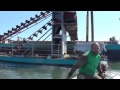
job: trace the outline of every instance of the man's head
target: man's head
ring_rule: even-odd
[[[99,51],[100,47],[98,43],[97,42],[93,42],[91,46],[91,50],[95,56],[96,55],[97,55]]]

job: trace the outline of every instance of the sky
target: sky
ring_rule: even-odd
[[[94,15],[94,41],[108,41],[110,37],[111,37],[115,36],[118,41],[120,38],[120,19],[119,21],[120,15],[120,11],[93,11]],[[16,25],[20,25],[21,22],[25,23],[25,20],[30,20],[30,17],[35,17],[36,14],[39,15],[41,11],[0,11],[0,34],[3,35],[3,33],[9,31],[7,30],[11,30],[11,29],[16,27]],[[85,41],[86,39],[86,12],[88,11],[76,11],[77,13],[78,35],[78,41]],[[52,18],[50,16],[49,18],[45,20],[33,27],[32,26],[29,30],[23,29],[26,30],[26,31],[12,38],[12,40],[16,40],[18,36],[22,38],[26,38],[33,34],[36,31],[40,28]],[[90,17],[89,20],[89,41],[91,41],[91,26]],[[40,35],[34,40],[36,40],[42,36]],[[51,37],[50,37],[46,40],[50,40]],[[41,39],[42,41],[45,37]],[[67,39],[69,42],[69,37]],[[44,30],[43,35],[45,32]],[[49,26],[48,29],[50,28]]]

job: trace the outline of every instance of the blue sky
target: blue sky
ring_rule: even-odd
[[[120,11],[94,11],[94,40],[97,41],[105,41],[109,40],[110,37],[114,36],[117,38],[115,39],[120,39],[120,19],[119,21],[120,15]],[[39,14],[41,12],[39,11],[0,11],[0,34],[4,34],[2,33],[9,31],[7,30],[11,30],[12,27],[16,27],[16,25],[20,25],[21,22],[25,23],[25,20],[29,20],[31,16],[32,17],[35,17],[35,14]],[[78,37],[79,41],[85,41],[86,39],[86,11],[77,11],[78,30]],[[41,27],[47,22],[51,19],[51,17],[49,18],[37,25],[29,29],[13,38],[12,38],[13,40],[17,39],[17,36],[24,38],[26,38],[36,31]],[[89,42],[91,39],[91,35],[90,30],[91,32],[91,28],[90,26],[89,28]],[[91,21],[89,24],[89,27],[91,24],[90,25]],[[44,31],[43,35],[45,33]],[[50,40],[50,38],[47,39]],[[89,20],[90,22],[90,17]],[[40,34],[39,37],[41,36]],[[36,39],[37,41],[37,38]],[[69,41],[69,38],[68,39]]]

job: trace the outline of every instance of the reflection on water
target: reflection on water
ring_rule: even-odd
[[[70,69],[70,67],[62,67],[52,66],[42,65],[38,65],[22,64],[11,63],[5,62],[0,62],[0,79],[65,79]],[[120,63],[115,63],[111,64],[110,62],[110,68],[108,72],[108,76],[106,77],[116,79],[120,79]],[[73,75],[73,77],[77,75],[78,73],[78,69]]]

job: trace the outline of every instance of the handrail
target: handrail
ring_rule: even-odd
[[[52,33],[51,33],[42,41],[44,42]],[[27,52],[30,48],[29,48],[23,55]],[[27,54],[28,56],[31,52]],[[35,46],[34,49],[36,48]],[[43,42],[42,44],[44,44]]]
[[[29,54],[29,52],[27,54],[27,49],[31,50],[30,51],[31,53],[32,51],[32,57],[36,57],[33,55],[37,54],[36,55],[42,56],[40,55],[45,56],[51,55],[51,44],[44,44],[44,47],[43,44],[39,43],[41,44],[30,44],[28,45],[30,46],[26,45],[26,48],[21,48],[20,51],[19,50],[17,55],[17,53],[15,55],[14,51],[15,53],[14,49],[15,51],[14,46],[14,44],[9,47],[8,48],[6,43],[6,45],[3,46],[5,47],[0,47],[0,55],[2,52],[5,53],[7,55],[11,54],[13,56],[19,55],[20,56],[31,56],[31,54]],[[61,46],[60,48],[61,44],[52,44],[54,45],[58,45],[59,47],[53,51],[58,52],[57,56],[60,57],[61,56],[60,51],[61,53],[61,48],[60,50]],[[68,45],[68,50],[66,51],[73,52],[74,48],[73,49],[73,44],[69,44]],[[17,50],[16,48],[16,52],[17,52],[18,48]],[[72,47],[70,46],[72,45]],[[24,52],[25,50],[26,52]],[[25,53],[22,53],[23,52]]]

